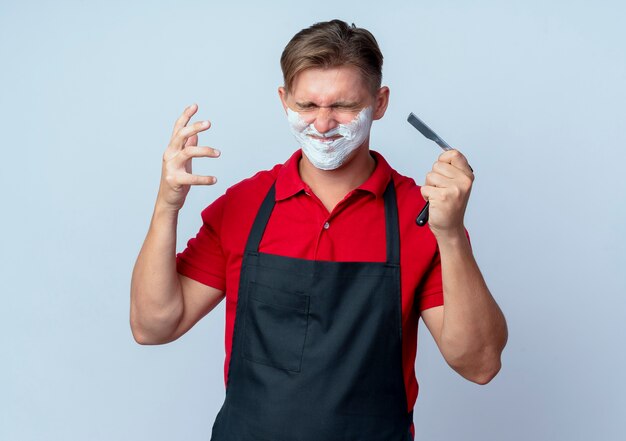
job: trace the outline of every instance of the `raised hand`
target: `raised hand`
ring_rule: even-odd
[[[157,203],[164,204],[168,208],[179,210],[183,205],[191,185],[214,185],[217,179],[213,176],[192,175],[192,157],[218,157],[220,152],[214,148],[197,146],[198,142],[198,133],[207,129],[211,126],[209,121],[199,121],[187,126],[192,116],[197,112],[198,107],[195,103],[186,108],[175,124],[169,144],[163,155],[161,180],[157,199]]]

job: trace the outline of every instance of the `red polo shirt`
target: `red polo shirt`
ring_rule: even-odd
[[[425,203],[414,180],[393,170],[379,153],[371,151],[377,163],[373,173],[362,185],[349,193],[330,213],[299,176],[298,163],[302,154],[298,149],[286,163],[274,166],[271,170],[263,171],[231,187],[220,197],[201,212],[203,223],[196,237],[189,240],[186,249],[177,255],[177,269],[180,274],[225,292],[226,300],[226,312],[224,381],[227,382],[243,252],[255,217],[263,199],[274,181],[276,182],[276,203],[259,247],[260,252],[312,260],[385,262],[386,256],[386,239],[383,193],[390,178],[394,181],[397,197],[401,254],[401,276],[403,335],[403,368],[407,399],[407,411],[413,409],[419,391],[414,371],[417,343],[417,328],[420,310],[444,304],[440,262],[436,240],[428,227],[419,228],[414,221]]]

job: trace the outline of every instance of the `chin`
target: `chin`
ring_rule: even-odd
[[[369,147],[365,144],[363,144],[348,155],[344,161],[337,169],[341,169],[346,167],[348,165],[356,158],[361,155],[369,154]]]

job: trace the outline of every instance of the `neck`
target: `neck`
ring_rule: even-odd
[[[299,163],[299,171],[301,178],[313,191],[321,200],[327,200],[339,202],[348,193],[358,187],[370,177],[376,166],[376,161],[370,153],[368,144],[366,141],[362,146],[355,150],[343,165],[334,170],[322,170],[314,167],[304,153]]]

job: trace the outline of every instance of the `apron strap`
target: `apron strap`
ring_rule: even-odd
[[[390,179],[384,193],[386,232],[387,264],[398,265],[400,264],[400,245],[399,230],[398,213],[395,186],[392,178]]]
[[[274,182],[268,192],[262,203],[256,216],[250,233],[247,242],[245,249],[246,253],[252,252],[253,253],[258,253],[259,245],[275,204],[275,182]]]
[[[384,200],[386,228],[386,238],[387,264],[400,265],[400,244],[399,233],[398,214],[395,187],[392,179],[390,179],[383,196]],[[265,197],[254,220],[245,248],[245,253],[258,253],[259,246],[275,204],[275,181]]]

